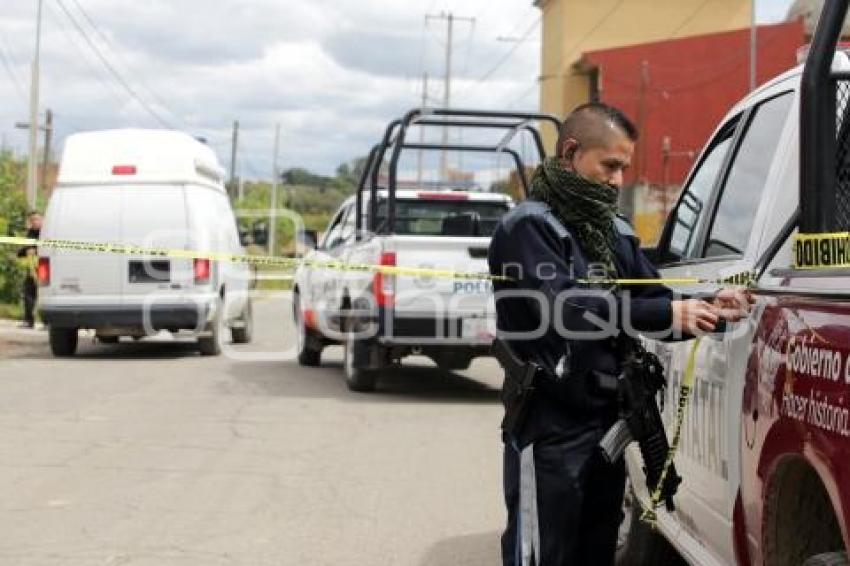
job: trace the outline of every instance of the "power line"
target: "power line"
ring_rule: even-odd
[[[0,45],[0,59],[14,87],[25,100],[27,99],[27,95],[20,78],[16,73],[13,66],[11,53],[4,47],[5,43],[5,39],[3,39],[3,45]]]
[[[130,66],[125,58],[123,58],[107,36],[99,28],[88,13],[77,0],[71,0],[74,5],[94,32],[98,39],[115,55],[130,69]],[[137,83],[146,91],[153,101],[166,110],[181,122],[185,124],[183,118],[169,107],[144,81],[137,79]]]
[[[108,92],[119,105],[123,104],[125,101],[118,91],[118,86],[113,82],[108,81],[103,75],[103,73],[98,71],[91,59],[91,55],[80,45],[79,41],[66,26],[61,23],[61,15],[55,11],[49,2],[45,6],[50,17],[53,18],[57,28],[61,30],[67,41],[77,49],[81,56],[82,60],[94,79],[98,81],[104,88],[104,92]]]
[[[708,4],[709,0],[704,0],[686,19],[669,34],[668,39],[673,37],[686,26],[701,12],[704,7]]]
[[[618,0],[610,10],[606,12],[600,20],[577,41],[566,50],[562,51],[555,69],[557,74],[554,76],[562,76],[561,68],[565,54],[572,53],[580,47],[597,31],[617,12],[624,2],[624,0]]]
[[[624,0],[618,0],[610,10],[604,14],[596,24],[566,50],[561,52],[558,61],[554,67],[556,70],[556,75],[548,75],[542,74],[538,79],[537,83],[528,88],[517,98],[510,104],[513,105],[525,99],[543,80],[562,75],[560,70],[563,60],[565,54],[574,52],[578,48],[585,42],[613,16],[617,12],[624,2]],[[517,45],[514,46],[514,52],[522,42],[531,34],[528,30],[525,35],[517,41]]]
[[[469,64],[471,59],[474,46],[474,41],[476,29],[476,20],[474,17],[469,28],[470,32],[466,42],[466,52],[463,65],[462,66],[461,76],[466,76],[469,68]]]
[[[70,12],[62,0],[55,1],[65,14],[69,20],[103,64],[112,76],[116,82],[124,88],[133,100],[137,101],[153,118],[163,126],[172,130],[173,126],[160,115],[156,110],[140,97],[138,93],[126,81],[115,68],[89,36],[79,23]]]
[[[511,102],[508,106],[512,107],[516,105],[520,102],[526,99],[534,90],[538,88],[538,84],[539,83],[535,82],[519,96]]]
[[[475,82],[481,83],[486,81],[506,63],[508,62],[523,44],[526,39],[534,32],[540,22],[541,22],[542,16],[538,16],[509,51],[492,67],[479,78]]]

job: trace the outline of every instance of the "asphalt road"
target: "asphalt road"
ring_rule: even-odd
[[[493,360],[479,359],[469,371],[446,374],[422,358],[384,377],[376,394],[356,394],[347,390],[341,374],[341,349],[326,349],[321,369],[303,368],[281,355],[293,342],[287,296],[257,303],[255,344],[231,348],[220,358],[200,358],[190,342],[165,338],[107,346],[82,337],[79,355],[70,360],[54,360],[49,353],[44,332],[0,330],[0,564],[31,565],[359,565],[484,566],[498,563],[498,539],[504,519],[501,497],[501,448],[498,431],[500,370]]]

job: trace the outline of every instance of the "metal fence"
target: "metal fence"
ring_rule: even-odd
[[[850,231],[850,120],[847,119],[850,114],[850,81],[846,80],[837,80],[836,85],[837,131],[836,158],[835,194],[836,201],[833,210],[835,215],[833,224],[838,231]]]

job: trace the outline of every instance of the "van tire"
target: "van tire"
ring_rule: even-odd
[[[306,327],[301,310],[300,296],[297,290],[293,294],[293,317],[297,335],[297,359],[300,366],[315,367],[320,366],[322,349],[315,349],[314,343],[319,342],[313,331]]]
[[[828,552],[812,556],[803,562],[802,566],[846,566],[850,564],[850,561],[846,552]]]
[[[640,519],[641,508],[628,478],[624,500],[624,517],[620,532],[618,536],[615,562],[616,566],[627,566],[641,564],[685,565],[687,564],[666,539],[657,531]]]
[[[222,317],[223,301],[219,301],[216,305],[216,313],[213,320],[206,324],[205,331],[209,334],[206,336],[202,336],[197,339],[199,352],[203,356],[218,356],[221,352],[221,343]]]
[[[52,354],[56,357],[70,357],[74,355],[76,351],[78,343],[78,331],[74,328],[51,328],[49,330],[49,341]]]
[[[236,344],[246,344],[252,342],[253,328],[253,320],[252,305],[250,301],[246,301],[246,303],[241,318],[242,326],[230,328],[232,342]]]

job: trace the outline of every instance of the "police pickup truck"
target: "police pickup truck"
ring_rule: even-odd
[[[344,345],[344,375],[349,388],[356,391],[373,391],[380,371],[409,355],[426,355],[444,370],[465,370],[475,357],[488,354],[495,331],[495,314],[491,281],[471,275],[488,272],[486,260],[491,235],[502,215],[512,207],[513,199],[503,193],[462,190],[448,182],[442,185],[397,188],[399,164],[403,152],[462,152],[508,156],[515,167],[515,178],[524,191],[527,187],[526,166],[515,142],[522,134],[531,138],[539,159],[545,158],[538,122],[547,122],[558,128],[559,120],[547,115],[466,110],[417,109],[390,123],[381,142],[372,149],[356,194],[345,201],[333,217],[319,245],[305,257],[295,276],[293,291],[293,312],[297,333],[297,360],[303,365],[318,366],[323,348],[331,343]],[[464,145],[411,142],[410,130],[424,127],[504,131],[497,144],[468,143]],[[398,269],[392,273],[377,271],[378,266]],[[426,270],[449,272],[437,276]]]
[[[646,341],[666,365],[668,384],[663,400],[665,420],[671,430],[689,355],[696,346],[694,385],[686,410],[681,441],[674,463],[684,479],[675,498],[675,512],[658,509],[657,531],[639,519],[642,508],[650,504],[639,456],[633,447],[626,453],[630,482],[619,544],[620,564],[662,564],[672,562],[671,547],[693,564],[848,565],[847,550],[850,539],[850,251],[850,104],[850,58],[835,48],[849,0],[827,1],[806,65],[768,82],[733,108],[717,129],[691,173],[654,254],[664,277],[720,278],[753,271],[756,307],[749,319],[695,342],[666,343]],[[681,289],[690,293],[716,291],[714,284]]]

